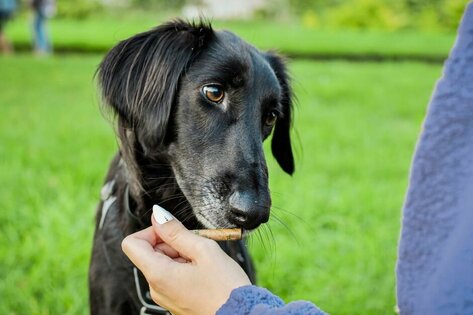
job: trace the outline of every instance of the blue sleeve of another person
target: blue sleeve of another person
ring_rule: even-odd
[[[326,315],[312,303],[305,301],[298,301],[286,304],[278,297],[266,289],[256,286],[251,285],[245,286],[233,290],[227,302],[217,311],[216,315],[290,315]]]
[[[403,218],[397,266],[397,293],[398,305],[401,315],[473,314],[473,3],[470,2],[464,14],[458,33],[456,42],[444,67],[443,76],[438,82],[432,96],[412,166],[409,188],[403,211]]]

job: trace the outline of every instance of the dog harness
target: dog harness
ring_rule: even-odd
[[[133,271],[137,295],[139,299],[142,306],[140,310],[140,315],[171,315],[171,313],[166,310],[155,303],[151,298],[150,292],[147,290],[144,295],[141,291],[139,272],[137,268],[133,266]]]
[[[141,302],[140,315],[172,315],[169,311],[156,304],[152,299],[149,290],[142,291],[142,288],[140,280],[140,271],[135,267],[133,267],[133,273],[136,292],[138,299]],[[115,180],[111,180],[103,186],[100,193],[101,199],[103,203],[101,211],[101,217],[99,223],[99,229],[102,229],[106,219],[107,214],[117,198],[113,194],[115,186]],[[129,206],[129,188],[127,184],[124,193],[124,204],[127,215],[131,217],[135,221],[141,222],[137,216],[133,214]]]

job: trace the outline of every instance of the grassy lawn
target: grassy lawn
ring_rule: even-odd
[[[228,28],[257,46],[264,49],[278,49],[288,54],[303,56],[314,54],[328,56],[334,55],[387,57],[420,56],[437,59],[446,57],[453,42],[454,34],[422,33],[409,31],[395,32],[313,29],[305,27],[299,24],[263,20],[259,21],[214,22],[214,28]],[[146,30],[167,20],[169,16],[148,14],[110,15],[94,17],[84,21],[65,20],[55,19],[51,20],[51,32],[55,48],[62,50],[90,50],[99,52],[107,50],[118,41],[141,31]],[[26,16],[21,16],[9,25],[8,32],[17,46],[29,46],[31,41],[30,24]]]
[[[436,79],[440,74],[440,66],[414,63],[361,63],[331,62],[321,63],[298,61],[291,64],[298,101],[295,126],[297,169],[293,178],[283,174],[267,150],[274,204],[273,214],[283,221],[285,226],[274,219],[270,222],[273,239],[266,227],[262,232],[264,242],[255,235],[249,241],[256,261],[260,283],[289,301],[297,299],[308,299],[332,314],[394,314],[394,270],[402,201],[406,188],[409,164],[426,106]],[[26,55],[0,59],[0,140],[0,180],[2,184],[0,194],[0,314],[87,314],[87,271],[92,239],[95,206],[108,162],[117,147],[111,127],[102,117],[97,106],[98,101],[92,77],[101,56],[73,56],[38,59]]]

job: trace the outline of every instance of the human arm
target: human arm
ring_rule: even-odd
[[[404,203],[402,225],[397,264],[397,301],[400,314],[473,314],[473,192],[473,127],[473,1],[467,6],[457,34],[456,42],[444,66],[443,75],[435,87],[417,146],[411,169],[408,192]]]

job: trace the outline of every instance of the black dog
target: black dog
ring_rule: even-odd
[[[107,54],[99,67],[98,76],[104,102],[117,116],[117,132],[120,142],[120,149],[111,164],[102,193],[102,201],[99,205],[89,277],[91,312],[95,314],[112,314],[165,313],[152,303],[147,294],[147,284],[122,252],[120,244],[125,236],[150,225],[150,211],[153,204],[158,204],[171,212],[189,228],[220,228],[239,227],[251,231],[269,220],[271,202],[268,186],[268,175],[262,144],[273,130],[272,152],[282,169],[291,175],[295,171],[290,140],[291,110],[291,92],[285,67],[280,57],[272,53],[260,52],[230,32],[212,30],[210,24],[202,22],[192,24],[177,20],[122,41]],[[222,248],[242,266],[254,283],[255,277],[252,262],[243,241],[221,243]]]

